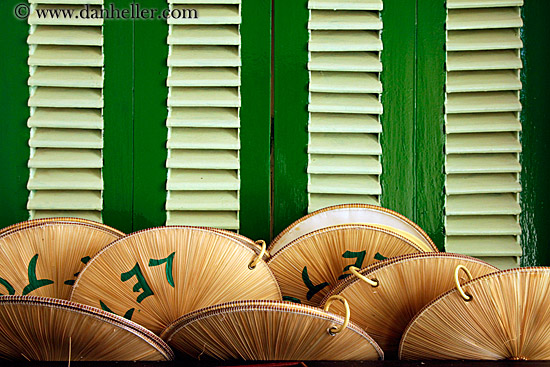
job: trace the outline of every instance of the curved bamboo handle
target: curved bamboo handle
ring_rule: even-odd
[[[261,246],[261,250],[257,257],[249,264],[249,269],[251,270],[255,269],[257,265],[263,258],[267,251],[267,247],[266,242],[262,240],[255,241],[256,245]]]
[[[341,302],[344,306],[346,314],[344,318],[344,322],[341,327],[335,326],[330,327],[327,331],[332,337],[344,330],[348,326],[350,318],[350,312],[349,305],[347,301],[344,297],[338,295],[334,295],[329,298],[325,304],[324,309],[325,312],[329,312],[329,309],[333,302],[337,300]]]
[[[379,281],[375,279],[373,280],[370,279],[361,274],[360,273],[359,271],[360,269],[354,266],[351,266],[349,269],[351,273],[371,286],[374,287],[374,288],[379,286]]]
[[[473,278],[470,272],[465,266],[461,265],[459,265],[455,270],[455,282],[456,288],[459,293],[464,300],[466,301],[470,301],[474,298],[472,296],[465,293],[460,283],[459,276],[460,269],[461,270],[463,270],[471,281]]]

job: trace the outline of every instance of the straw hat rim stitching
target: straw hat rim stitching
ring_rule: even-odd
[[[432,252],[407,254],[376,263],[359,270],[359,274],[366,276],[370,275],[384,268],[415,260],[422,260],[432,258],[450,258],[468,261],[482,265],[486,265],[495,269],[495,273],[499,271],[497,268],[479,259],[465,255],[452,253]],[[348,287],[361,280],[358,278],[353,276],[349,276],[342,280],[337,284],[334,287],[323,299],[319,305],[324,305],[330,296],[340,294]]]
[[[151,331],[140,325],[130,320],[124,318],[115,314],[110,313],[94,307],[65,300],[46,297],[30,296],[2,296],[0,299],[0,305],[20,305],[41,306],[53,308],[91,317],[123,329],[140,338],[149,344],[155,345],[167,360],[171,360],[175,358],[174,353],[165,341]]]
[[[270,257],[267,261],[268,264],[270,264],[282,254],[286,251],[291,247],[298,244],[311,237],[316,236],[320,234],[331,232],[341,229],[350,229],[357,228],[370,229],[376,231],[385,233],[394,237],[396,237],[405,242],[415,249],[419,251],[420,253],[424,253],[424,251],[416,246],[415,244],[405,237],[386,228],[368,224],[342,224],[323,228],[306,234],[299,237],[286,245]]]
[[[134,237],[146,232],[163,231],[174,229],[185,229],[196,230],[220,236],[229,240],[233,243],[236,244],[245,250],[250,252],[255,255],[257,255],[255,251],[241,242],[222,233],[209,230],[207,227],[181,226],[159,226],[134,232],[116,240],[106,246],[92,257],[81,271],[74,284],[68,299],[72,299],[77,288],[82,275],[94,262],[100,256],[107,251],[123,241]],[[274,274],[271,269],[262,258],[257,265],[264,263],[264,267],[271,278],[276,287],[279,299],[282,299],[282,293],[278,282]]]
[[[127,235],[115,229],[108,226],[97,225],[93,223],[82,222],[69,220],[63,220],[47,222],[38,222],[10,230],[0,233],[0,239],[7,237],[15,233],[19,233],[22,231],[40,227],[49,227],[59,225],[71,225],[91,228],[96,229],[105,233],[111,234],[119,238],[116,240],[126,237]]]
[[[297,225],[306,220],[318,214],[341,209],[370,209],[380,211],[393,216],[405,222],[410,225],[422,235],[428,242],[433,251],[438,251],[438,250],[433,241],[421,227],[406,217],[392,210],[379,206],[367,204],[357,204],[344,204],[336,205],[324,208],[311,213],[295,221],[281,232],[270,244],[267,249],[269,253],[275,244],[279,241],[281,237],[285,235]]]
[[[526,267],[524,268],[518,268],[503,270],[488,274],[482,276],[468,281],[461,285],[464,287],[476,283],[480,282],[488,278],[493,277],[497,277],[502,275],[506,275],[516,273],[536,273],[541,272],[550,273],[550,268],[546,267]],[[437,303],[442,302],[443,299],[451,296],[451,294],[458,292],[456,288],[453,288],[433,300],[422,308],[410,321],[405,329],[400,342],[398,354],[401,359],[402,352],[403,342],[408,334],[413,324],[426,312],[428,308]]]
[[[173,336],[182,329],[194,323],[210,317],[210,316],[242,312],[264,311],[273,312],[281,312],[285,311],[289,313],[300,315],[310,316],[327,321],[343,324],[344,317],[330,312],[326,312],[319,308],[311,306],[282,301],[258,300],[245,300],[225,303],[208,307],[194,311],[177,319],[160,334],[163,339],[170,343]],[[363,329],[351,321],[350,321],[347,328],[368,340],[381,358],[385,354],[373,338]]]

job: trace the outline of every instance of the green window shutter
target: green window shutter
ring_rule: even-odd
[[[240,105],[241,68],[240,45],[241,4],[239,0],[224,0],[180,1],[170,1],[170,9],[197,9],[198,19],[169,19],[169,53],[168,62],[169,72],[167,83],[169,89],[167,126],[169,131],[167,144],[168,154],[167,165],[168,171],[166,212],[168,225],[195,225],[237,230],[239,226],[240,192]]]
[[[103,120],[103,20],[62,17],[39,17],[36,10],[49,11],[72,9],[77,15],[83,4],[90,4],[94,7],[102,7],[103,1],[76,0],[64,1],[62,5],[57,1],[31,0],[32,11],[29,18],[30,30],[28,41],[30,52],[28,60],[30,75],[28,82],[30,89],[29,106],[31,110],[28,126],[31,130],[29,144],[31,151],[29,162],[30,176],[28,183],[30,195],[27,205],[31,218],[62,216],[78,217],[101,221],[103,181],[102,176]]]
[[[519,158],[522,148],[519,135],[521,130],[519,115],[522,108],[519,94],[522,87],[520,79],[522,41],[519,36],[522,23],[520,12],[521,0],[487,0],[483,1],[447,0],[447,6],[446,123],[446,250],[479,257],[501,268],[517,267],[522,253],[519,238],[521,231],[519,223],[521,186],[519,179],[521,168]]]
[[[308,151],[308,212],[314,211],[327,206],[344,203],[361,203],[378,204],[381,188],[379,177],[382,171],[380,161],[381,149],[379,138],[382,129],[379,117],[383,111],[380,99],[382,88],[380,77],[382,66],[380,59],[382,22],[380,16],[382,0],[351,1],[347,0],[309,0],[310,17],[308,25],[310,36],[308,45],[309,51],[309,102],[308,106],[309,116],[308,130],[309,136]]]

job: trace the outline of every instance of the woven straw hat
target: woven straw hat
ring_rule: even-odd
[[[101,223],[85,219],[78,218],[60,217],[56,217],[52,218],[43,218],[30,220],[14,224],[10,226],[0,229],[0,236],[13,231],[28,227],[30,227],[41,224],[53,223],[84,224],[106,230],[116,234],[120,237],[126,236],[124,233],[112,227],[105,225]]]
[[[323,300],[322,305],[333,295],[340,295],[347,299],[353,312],[353,321],[366,330],[377,342],[385,352],[387,358],[396,358],[400,340],[403,332],[412,318],[428,303],[443,293],[453,288],[455,284],[453,276],[455,269],[458,265],[463,265],[470,269],[472,276],[477,277],[498,271],[498,269],[480,260],[463,255],[444,253],[420,253],[393,258],[360,270],[353,269],[354,274],[339,283]],[[339,304],[335,304],[334,309],[338,313],[344,310]]]
[[[293,223],[282,232],[273,240],[268,248],[269,253],[273,255],[289,243],[304,235],[326,227],[345,224],[367,224],[384,226],[407,233],[417,238],[433,251],[438,251],[436,246],[426,233],[417,225],[409,219],[398,213],[379,206],[364,204],[344,204],[321,209],[301,218]]]
[[[108,227],[97,226],[78,221],[49,222],[34,222],[28,225],[15,227],[0,236],[0,294],[7,295],[13,295],[17,294],[68,299],[76,277],[83,268],[90,258],[110,243],[120,238],[122,233],[112,230]]]
[[[470,281],[462,285],[457,281],[456,288],[442,295],[419,312],[405,330],[400,346],[399,354],[401,359],[438,359],[495,360],[507,359],[512,360],[550,360],[550,309],[549,305],[550,293],[550,268],[523,268],[496,272]],[[458,273],[463,268],[456,268]]]
[[[174,359],[173,352],[166,343],[146,329],[128,320],[94,308],[56,299],[27,296],[0,296],[0,358],[15,360],[48,361],[165,361]]]
[[[210,307],[188,314],[171,324],[161,335],[168,343],[178,350],[200,359],[239,360],[373,360],[383,359],[383,352],[375,342],[360,328],[349,321],[349,312],[344,318],[317,308],[285,302],[265,301],[238,301]]]
[[[203,228],[175,226],[156,228],[134,233],[111,244],[92,259],[81,273],[74,286],[71,301],[98,307],[122,315],[148,328],[158,334],[169,324],[181,316],[197,309],[224,302],[243,299],[256,299],[281,300],[281,295],[277,283],[270,269],[255,251],[238,240]]]
[[[316,306],[319,305],[324,296],[342,279],[349,275],[349,268],[353,266],[361,268],[384,259],[406,254],[424,252],[415,243],[395,232],[388,229],[372,225],[351,224],[328,227],[305,235],[288,244],[268,260],[268,264],[273,271],[278,281],[285,300]]]

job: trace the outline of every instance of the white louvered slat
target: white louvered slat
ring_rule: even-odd
[[[38,169],[40,170],[35,170],[34,175],[29,179],[28,188],[30,190],[103,190],[103,184],[100,169]]]
[[[101,27],[92,27],[88,26],[84,27],[70,26],[46,26],[41,25],[34,27],[34,32],[29,35],[27,44],[34,45],[54,45],[77,46],[103,46],[103,37]]]
[[[342,114],[312,113],[308,129],[312,133],[316,132],[337,133],[380,133],[382,128],[377,115],[353,114]]]
[[[360,195],[352,195],[330,194],[320,194],[310,193],[309,198],[308,211],[312,212],[317,210],[331,206],[342,204],[354,204],[356,203],[374,205],[379,205],[379,201],[378,196]]]
[[[309,90],[310,95],[308,107],[309,114],[308,175],[308,212],[332,205],[346,203],[359,203],[378,204],[381,188],[379,177],[382,172],[380,157],[382,153],[379,136],[382,130],[379,117],[383,112],[380,96],[382,92],[380,52],[382,48],[381,33],[383,26],[380,14],[382,0],[309,0],[310,17],[308,27],[310,32],[308,69],[310,77]]]
[[[486,70],[495,70],[518,69],[522,69],[522,62],[519,53],[515,50],[504,50],[500,51],[488,51],[456,52],[447,52],[447,71]]]
[[[193,9],[199,13],[197,19],[168,19],[169,31],[167,40],[170,50],[168,60],[169,73],[167,81],[169,92],[167,104],[169,112],[166,124],[169,130],[167,144],[168,158],[166,163],[168,170],[166,211],[168,225],[191,225],[215,227],[235,230],[239,230],[240,190],[240,96],[241,74],[240,44],[241,2],[237,0],[168,0],[171,10],[188,10],[187,14],[193,14]]]
[[[31,153],[28,163],[30,174],[28,185],[30,194],[27,206],[32,218],[43,218],[57,216],[69,216],[101,221],[103,181],[102,175],[103,121],[102,113],[103,103],[103,19],[85,19],[77,17],[85,4],[91,4],[90,11],[99,10],[103,7],[103,0],[82,1],[78,0],[32,0],[31,14],[29,18],[30,32],[27,40],[30,52],[28,60],[30,75],[28,82],[31,92],[28,104],[31,109],[28,125],[31,130],[29,142]],[[47,17],[39,16],[37,12],[49,12]],[[51,16],[56,11],[59,17]]]
[[[52,25],[89,26],[103,26],[103,19],[94,17],[84,18],[80,18],[80,12],[86,9],[81,5],[73,5],[65,4],[62,8],[58,4],[54,5],[50,5],[38,4],[28,18],[29,25]],[[94,6],[90,4],[89,8],[90,14],[101,11],[101,6]]]
[[[171,108],[171,114],[167,120],[168,127],[208,127],[231,128],[237,128],[240,126],[238,110],[234,108]]]
[[[446,130],[446,250],[476,256],[503,268],[518,266],[522,254],[519,238],[521,231],[519,224],[521,186],[519,180],[521,166],[519,158],[522,148],[519,136],[521,125],[518,114],[522,108],[519,97],[522,86],[519,75],[522,64],[520,56],[522,42],[519,36],[523,25],[520,8],[522,0],[448,0],[447,35]]]
[[[332,11],[312,10],[309,25],[309,30],[378,30],[382,29],[382,22],[378,13],[379,12],[369,12],[365,11],[361,12],[353,11],[340,11],[336,12]]]
[[[373,52],[347,52],[343,53],[321,52],[315,52],[310,55],[310,60],[308,64],[309,71],[338,71],[361,72],[378,72],[382,71],[382,65],[377,53]]]
[[[30,168],[102,168],[102,162],[101,151],[98,149],[59,149],[39,148],[34,150],[33,155],[29,160],[28,164]]]
[[[28,121],[28,127],[61,128],[86,129],[103,129],[103,121],[100,109],[85,109],[81,108],[77,109],[49,108],[38,108]]]
[[[239,168],[239,158],[237,150],[204,150],[182,149],[171,149],[167,162],[167,168],[210,169],[221,169],[230,170]]]
[[[65,67],[69,66],[80,67],[103,67],[103,56],[101,47],[85,46],[58,46],[38,45],[34,50],[29,57],[29,66],[40,66]]]
[[[68,191],[42,190],[32,190],[29,201],[27,206],[29,210],[37,212],[42,211],[60,210],[85,211],[100,211],[102,208],[102,201],[101,192],[97,190],[89,191],[80,191],[72,190]]]
[[[382,10],[383,6],[382,0],[309,0],[308,3],[308,9],[333,10]]]

